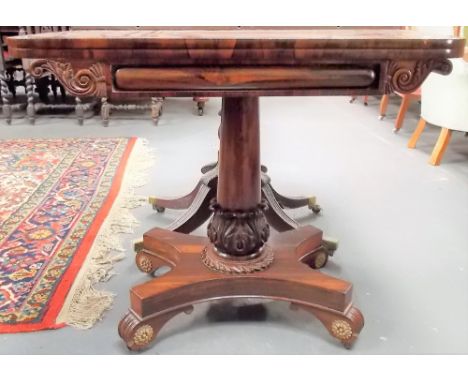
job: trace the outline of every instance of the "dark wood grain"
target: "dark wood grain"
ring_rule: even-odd
[[[190,67],[168,68],[119,68],[115,73],[115,84],[118,90],[211,90],[219,89],[226,90],[233,89],[246,90],[269,89],[287,89],[332,88],[351,88],[358,87],[367,88],[373,84],[377,76],[374,70],[348,67],[339,68],[335,67],[302,67],[298,68],[282,67],[259,66],[257,67],[217,67],[202,68]]]

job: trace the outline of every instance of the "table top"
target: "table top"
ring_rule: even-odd
[[[263,28],[235,29],[183,29],[157,30],[77,30],[11,37],[7,40],[11,54],[17,58],[31,59],[29,70],[33,76],[39,77],[49,73],[54,74],[71,93],[78,96],[92,95],[101,97],[111,92],[115,96],[135,95],[146,96],[226,96],[381,94],[394,91],[411,92],[418,88],[432,70],[447,75],[452,68],[448,58],[462,57],[464,48],[464,39],[451,37],[432,36],[419,31],[387,29],[267,29]]]
[[[56,57],[83,58],[96,57],[100,59],[115,58],[115,52],[119,50],[119,56],[124,59],[129,55],[150,57],[158,51],[164,50],[167,57],[171,57],[170,50],[176,56],[179,50],[206,51],[197,58],[220,58],[219,52],[223,51],[223,58],[245,57],[255,51],[258,57],[268,55],[269,59],[286,58],[293,52],[299,52],[295,58],[302,56],[326,59],[336,57],[338,50],[343,57],[378,58],[443,58],[458,57],[463,54],[464,39],[451,37],[432,36],[422,32],[407,30],[395,30],[307,29],[302,30],[294,29],[234,29],[218,30],[183,29],[179,30],[80,30],[27,35],[8,38],[11,55],[23,58]]]

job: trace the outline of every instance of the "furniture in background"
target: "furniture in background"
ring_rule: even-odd
[[[101,118],[103,126],[108,126],[110,120],[110,116],[113,110],[150,110],[151,117],[155,125],[158,123],[159,118],[162,114],[164,97],[142,96],[136,93],[131,95],[131,99],[129,95],[122,96],[118,91],[114,91],[113,87],[109,85],[106,97],[101,97]],[[94,26],[90,27],[84,26],[73,26],[69,29],[76,31],[103,30],[152,30],[171,29],[171,27],[163,27],[151,26],[146,27],[136,26]],[[196,107],[196,111],[199,116],[203,115],[206,102],[209,101],[207,97],[198,97],[192,97]],[[149,98],[150,102],[146,103]]]
[[[362,97],[363,99],[363,104],[366,106],[368,106],[368,95],[366,95]],[[349,102],[352,103],[353,103],[359,98],[356,96],[352,96]]]
[[[220,136],[219,170],[216,200],[212,202],[213,216],[208,226],[207,237],[201,237],[155,228],[145,233],[142,246],[136,257],[138,269],[150,274],[163,265],[171,268],[170,272],[133,287],[130,292],[131,307],[119,324],[119,334],[131,350],[146,348],[157,336],[161,328],[173,317],[180,313],[191,313],[195,304],[216,300],[254,297],[290,302],[293,309],[302,309],[316,316],[332,336],[348,348],[354,343],[364,324],[363,316],[352,302],[352,284],[309,268],[309,258],[325,251],[322,231],[310,225],[271,235],[265,215],[266,204],[261,199],[259,96],[352,95],[377,95],[394,91],[411,92],[418,88],[432,70],[447,75],[452,68],[448,59],[463,55],[464,40],[460,39],[432,39],[425,34],[404,31],[388,33],[381,31],[377,33],[340,30],[230,30],[191,30],[163,32],[133,31],[68,32],[65,39],[62,33],[8,39],[12,55],[32,60],[30,70],[34,76],[44,76],[61,58],[61,48],[67,47],[67,61],[72,71],[66,76],[59,72],[57,77],[70,93],[105,97],[108,83],[114,83],[121,94],[135,94],[157,96],[223,96]],[[88,83],[72,81],[82,69],[91,72]]]
[[[27,116],[32,125],[35,121],[36,115],[43,110],[49,110],[53,112],[57,111],[74,110],[79,125],[83,124],[86,112],[91,111],[98,101],[94,98],[77,96],[71,101],[66,94],[65,89],[56,78],[55,74],[51,73],[47,75],[35,78],[35,84],[31,77],[27,74],[27,83],[26,90],[28,103],[27,110]],[[38,34],[52,32],[65,32],[71,28],[67,26],[26,26],[20,28],[26,35]],[[37,91],[39,100],[34,97],[34,83]],[[49,94],[51,91],[53,95],[53,102],[50,101]],[[24,62],[24,66],[28,67],[28,62]],[[60,99],[58,96],[58,90],[61,94]],[[60,70],[66,70],[64,67]]]
[[[20,59],[11,57],[8,53],[8,48],[5,39],[5,37],[18,35],[19,31],[19,27],[9,26],[0,26],[0,98],[2,105],[2,113],[7,123],[10,124],[12,119],[13,111],[19,109],[26,107],[26,102],[18,102],[16,95],[17,95],[17,87],[26,87],[26,75],[23,69],[22,63]]]
[[[393,93],[402,98],[401,99],[401,102],[395,123],[393,132],[398,132],[403,124],[406,113],[409,107],[412,102],[421,100],[421,89],[417,89],[413,92],[408,94],[397,92]],[[456,37],[460,37],[461,27],[457,26],[451,27],[451,31],[444,27],[413,27],[409,26],[407,27],[403,27],[403,29],[408,30],[419,30],[423,31],[427,33],[435,33],[436,29],[438,33],[448,35],[451,33]],[[382,120],[385,118],[387,110],[390,94],[386,94],[382,96],[379,109],[379,119]]]
[[[429,76],[422,86],[421,113],[421,117],[417,126],[408,143],[408,148],[415,148],[418,140],[425,127],[427,122],[441,127],[441,131],[438,139],[430,158],[429,163],[433,165],[439,165],[446,150],[453,131],[457,131],[468,132],[468,63],[462,59],[453,59],[453,71],[449,76],[444,76],[434,73]]]
[[[407,111],[412,101],[419,101],[421,98],[421,93],[420,89],[416,89],[413,93],[406,94],[398,92],[393,93],[402,98],[401,104],[398,113],[395,123],[394,132],[398,132],[402,125]],[[380,104],[380,110],[379,119],[383,120],[386,115],[390,94],[386,94],[382,96]]]

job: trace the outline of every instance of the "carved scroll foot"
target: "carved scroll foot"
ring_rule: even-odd
[[[192,312],[193,308],[192,306],[188,306],[175,309],[143,319],[131,310],[126,314],[120,322],[118,328],[118,332],[120,336],[126,343],[129,350],[142,350],[150,345],[151,342],[155,340],[156,337],[164,325],[172,318],[178,314],[184,312],[188,314]]]
[[[148,274],[152,274],[158,269],[164,266],[173,267],[173,265],[168,261],[164,259],[164,257],[150,252],[148,251],[142,250],[137,253],[135,260],[138,269],[141,271]]]
[[[319,319],[331,335],[342,343],[346,349],[350,349],[355,341],[357,340],[358,336],[364,325],[364,319],[362,314],[358,309],[353,306],[351,306],[344,312],[335,311],[327,309],[323,309],[311,306],[294,303],[291,305],[291,309],[295,310],[300,309],[307,311],[312,314],[318,319]]]

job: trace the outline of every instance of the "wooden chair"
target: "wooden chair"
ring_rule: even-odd
[[[399,110],[395,123],[394,132],[399,131],[402,125],[407,111],[411,103],[415,101],[419,101],[421,98],[421,91],[422,90],[418,89],[412,93],[406,94],[396,92],[396,94],[402,98],[401,104]],[[379,119],[382,120],[386,115],[390,95],[386,94],[382,96],[380,104],[380,112]]]
[[[408,142],[408,148],[415,148],[418,140],[425,127],[427,122],[442,127],[442,129],[429,161],[433,165],[439,165],[446,150],[453,131],[459,131],[468,132],[468,63],[462,59],[452,59],[453,69],[451,74],[447,76],[443,76],[435,73],[431,73],[422,86],[422,98],[421,117],[416,129]]]
[[[18,35],[19,31],[19,27],[9,26],[0,26],[0,100],[2,105],[1,110],[7,124],[11,123],[13,112],[15,110],[21,109],[26,107],[26,101],[16,99],[16,93],[17,87],[26,87],[26,75],[20,59],[15,59],[9,56],[6,43],[5,42],[5,37]]]

